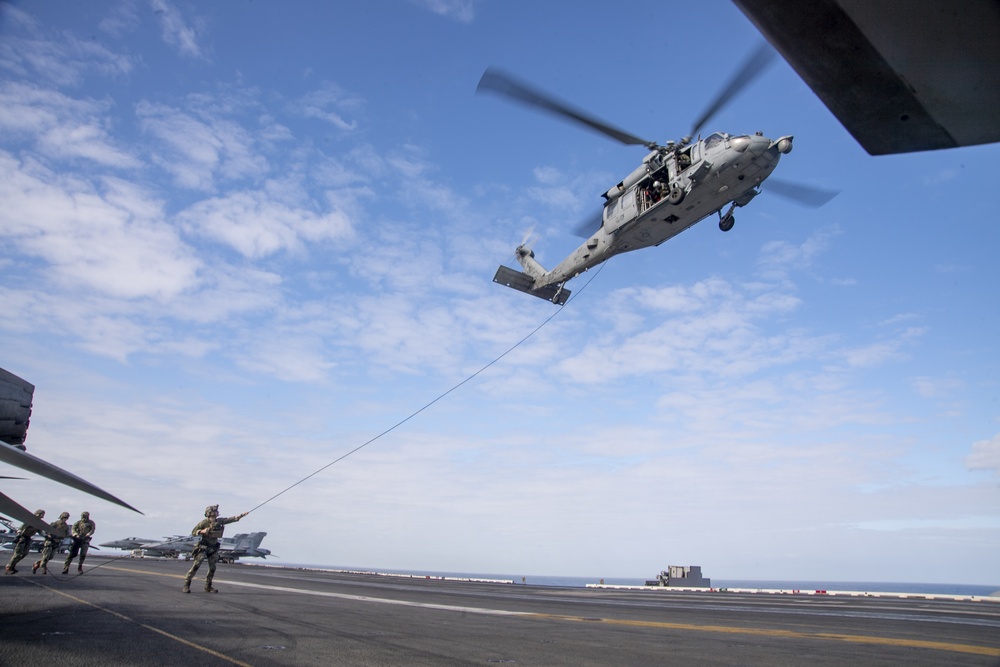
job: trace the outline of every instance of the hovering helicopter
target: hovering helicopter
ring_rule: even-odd
[[[580,231],[599,225],[584,243],[549,272],[536,259],[526,240],[515,249],[515,257],[524,270],[520,272],[501,265],[493,281],[562,306],[572,293],[564,286],[570,279],[618,254],[659,245],[714,213],[719,215],[719,229],[729,232],[735,223],[734,209],[745,206],[761,192],[760,187],[777,166],[780,156],[791,152],[794,138],[788,134],[772,140],[761,133],[733,135],[717,131],[703,138],[698,133],[717,112],[767,67],[775,53],[766,43],[753,52],[683,138],[660,145],[625,132],[534,89],[493,68],[487,68],[477,87],[477,92],[494,92],[591,128],[626,145],[644,145],[650,152],[630,175],[604,193],[603,213]],[[838,194],[772,179],[770,190],[804,204],[818,206]]]

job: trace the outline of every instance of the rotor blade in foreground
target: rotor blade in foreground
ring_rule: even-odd
[[[128,504],[96,486],[71,473],[9,445],[0,443],[0,461],[43,476],[57,482],[103,499],[141,514],[143,513]]]
[[[610,125],[555,99],[547,94],[532,88],[491,67],[485,71],[477,87],[476,92],[492,91],[529,105],[577,122],[627,145],[643,145],[653,148],[656,143],[644,140]]]
[[[0,514],[3,514],[13,519],[34,527],[46,533],[51,529],[50,525],[37,517],[30,511],[20,505],[0,492]]]

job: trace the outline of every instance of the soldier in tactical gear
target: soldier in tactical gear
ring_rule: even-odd
[[[17,572],[15,565],[26,556],[29,550],[31,544],[32,538],[39,530],[25,522],[16,533],[14,542],[13,553],[9,562],[5,568],[5,574],[13,574]],[[40,509],[34,512],[34,515],[40,519],[45,516],[45,511]]]
[[[192,535],[197,535],[201,538],[193,553],[194,561],[186,576],[182,591],[190,594],[190,583],[204,560],[208,560],[209,570],[205,580],[205,591],[212,593],[218,592],[212,585],[218,559],[219,541],[223,534],[225,525],[237,521],[246,516],[248,511],[233,517],[219,518],[218,505],[211,505],[205,509],[205,518],[196,525],[192,531]]]
[[[68,574],[70,566],[74,558],[79,554],[78,572],[83,572],[83,564],[89,549],[89,545],[92,537],[96,529],[96,524],[90,520],[89,512],[82,512],[80,520],[73,524],[72,531],[72,543],[71,548],[64,563],[64,568],[61,574]]]
[[[43,574],[48,574],[47,569],[47,564],[52,558],[61,543],[70,533],[70,528],[67,521],[70,516],[69,512],[62,512],[57,520],[50,524],[51,529],[48,533],[44,542],[40,560],[36,561],[33,565],[32,570],[33,574],[41,567]]]

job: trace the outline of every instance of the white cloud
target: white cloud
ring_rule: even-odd
[[[159,17],[164,41],[169,45],[175,48],[182,56],[198,58],[203,57],[203,50],[199,43],[199,25],[192,26],[182,15],[178,8],[166,0],[150,0],[150,4],[153,10]]]
[[[357,122],[344,120],[343,113],[356,112],[363,104],[362,99],[348,93],[333,83],[326,82],[318,89],[301,97],[290,105],[297,113],[307,118],[315,118],[323,121],[341,130],[348,132],[357,129]]]
[[[813,233],[805,242],[797,245],[786,241],[780,240],[768,242],[763,247],[757,262],[758,269],[765,278],[771,280],[781,279],[791,270],[803,270],[811,267],[815,259],[824,253],[830,245],[833,238],[840,233],[839,227],[835,226],[830,228]]]
[[[201,201],[178,214],[177,219],[188,232],[226,244],[246,257],[255,259],[268,256],[283,250],[298,251],[307,243],[316,243],[349,238],[352,234],[352,223],[343,212],[336,210],[320,213],[287,205],[273,200],[261,191],[245,191]]]
[[[920,327],[909,327],[890,339],[861,346],[845,349],[843,353],[843,359],[849,366],[859,368],[867,368],[877,366],[890,361],[900,360],[906,358],[905,347],[924,334],[927,329]]]
[[[911,381],[917,394],[925,398],[939,398],[948,396],[965,388],[965,383],[959,379],[951,377],[936,377],[922,376],[911,379]]]
[[[212,117],[202,120],[186,112],[164,105],[143,101],[138,104],[136,110],[143,131],[159,141],[160,150],[154,149],[152,160],[172,174],[177,185],[194,190],[210,192],[215,190],[217,178],[230,181],[246,178],[258,178],[264,175],[268,168],[267,160],[255,150],[253,136],[243,127],[233,121]]]
[[[475,0],[410,0],[413,4],[439,15],[455,20],[462,23],[469,23],[473,21],[475,14]]]
[[[108,131],[107,113],[113,105],[110,100],[99,101],[73,98],[56,91],[18,82],[4,82],[0,87],[0,128],[15,137],[24,137],[30,140],[36,150],[43,155],[60,160],[83,158],[105,166],[117,168],[137,168],[140,162],[125,150],[116,146]]]
[[[301,382],[313,383],[324,381],[337,365],[329,360],[323,339],[293,326],[273,329],[263,336],[258,336],[249,342],[249,347],[241,350],[235,357],[236,364],[254,373],[269,377],[279,378],[284,382],[296,383]]]
[[[20,77],[36,81],[41,80],[61,86],[79,85],[90,75],[114,78],[126,76],[133,70],[135,63],[131,57],[112,52],[94,40],[81,39],[69,32],[56,33],[48,32],[27,13],[5,2],[0,8],[3,13],[2,18],[17,25],[23,33],[5,34],[0,43],[0,68]]]
[[[756,323],[791,311],[799,307],[799,299],[774,289],[753,293],[720,279],[707,279],[687,287],[669,286],[661,290],[645,287],[620,290],[613,300],[618,310],[646,313],[646,319],[656,321],[647,330],[639,330],[638,326],[627,336],[614,335],[588,344],[578,355],[563,360],[556,367],[575,382],[598,383],[621,377],[659,373],[681,374],[700,373],[744,375],[768,367],[790,363],[820,352],[826,346],[822,338],[793,332],[767,336]]]
[[[1000,433],[989,440],[983,440],[973,443],[971,452],[965,460],[966,465],[969,469],[976,470],[990,470],[1000,477]]]
[[[140,23],[139,11],[134,0],[120,2],[110,8],[107,15],[98,24],[100,29],[106,33],[115,36],[122,36],[134,30]]]
[[[129,299],[139,297],[168,298],[190,288],[197,282],[199,262],[190,256],[190,251],[163,218],[161,204],[147,192],[113,178],[96,185],[78,177],[54,173],[35,163],[18,161],[8,153],[0,151],[0,198],[5,202],[0,211],[0,233],[27,255],[44,259],[49,265],[49,279],[71,290],[88,289],[101,294]]]

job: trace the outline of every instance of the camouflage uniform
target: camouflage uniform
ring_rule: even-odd
[[[209,571],[205,580],[205,591],[214,593],[218,591],[212,585],[218,559],[219,541],[223,534],[225,524],[236,522],[247,515],[247,511],[234,517],[218,518],[218,505],[206,507],[205,518],[196,525],[192,531],[192,535],[200,535],[201,539],[193,552],[194,561],[185,578],[185,582],[182,590],[186,593],[190,593],[190,584],[202,563],[207,559],[209,566]]]
[[[36,561],[33,566],[32,571],[34,574],[41,567],[43,574],[47,574],[47,565],[64,539],[70,535],[70,528],[66,521],[70,516],[68,512],[63,512],[58,519],[50,524],[51,529],[47,535],[44,542],[40,560]]]
[[[83,512],[80,519],[72,526],[72,545],[64,563],[64,568],[61,574],[67,574],[74,558],[79,554],[78,572],[82,572],[85,559],[89,549],[89,544],[93,535],[96,530],[96,524],[89,517],[89,512]]]
[[[27,524],[23,524],[16,534],[12,556],[5,568],[5,573],[10,574],[16,573],[16,564],[26,556],[29,550],[34,535],[39,532],[37,528]],[[37,510],[33,514],[40,519],[44,517],[45,513],[44,510]]]

